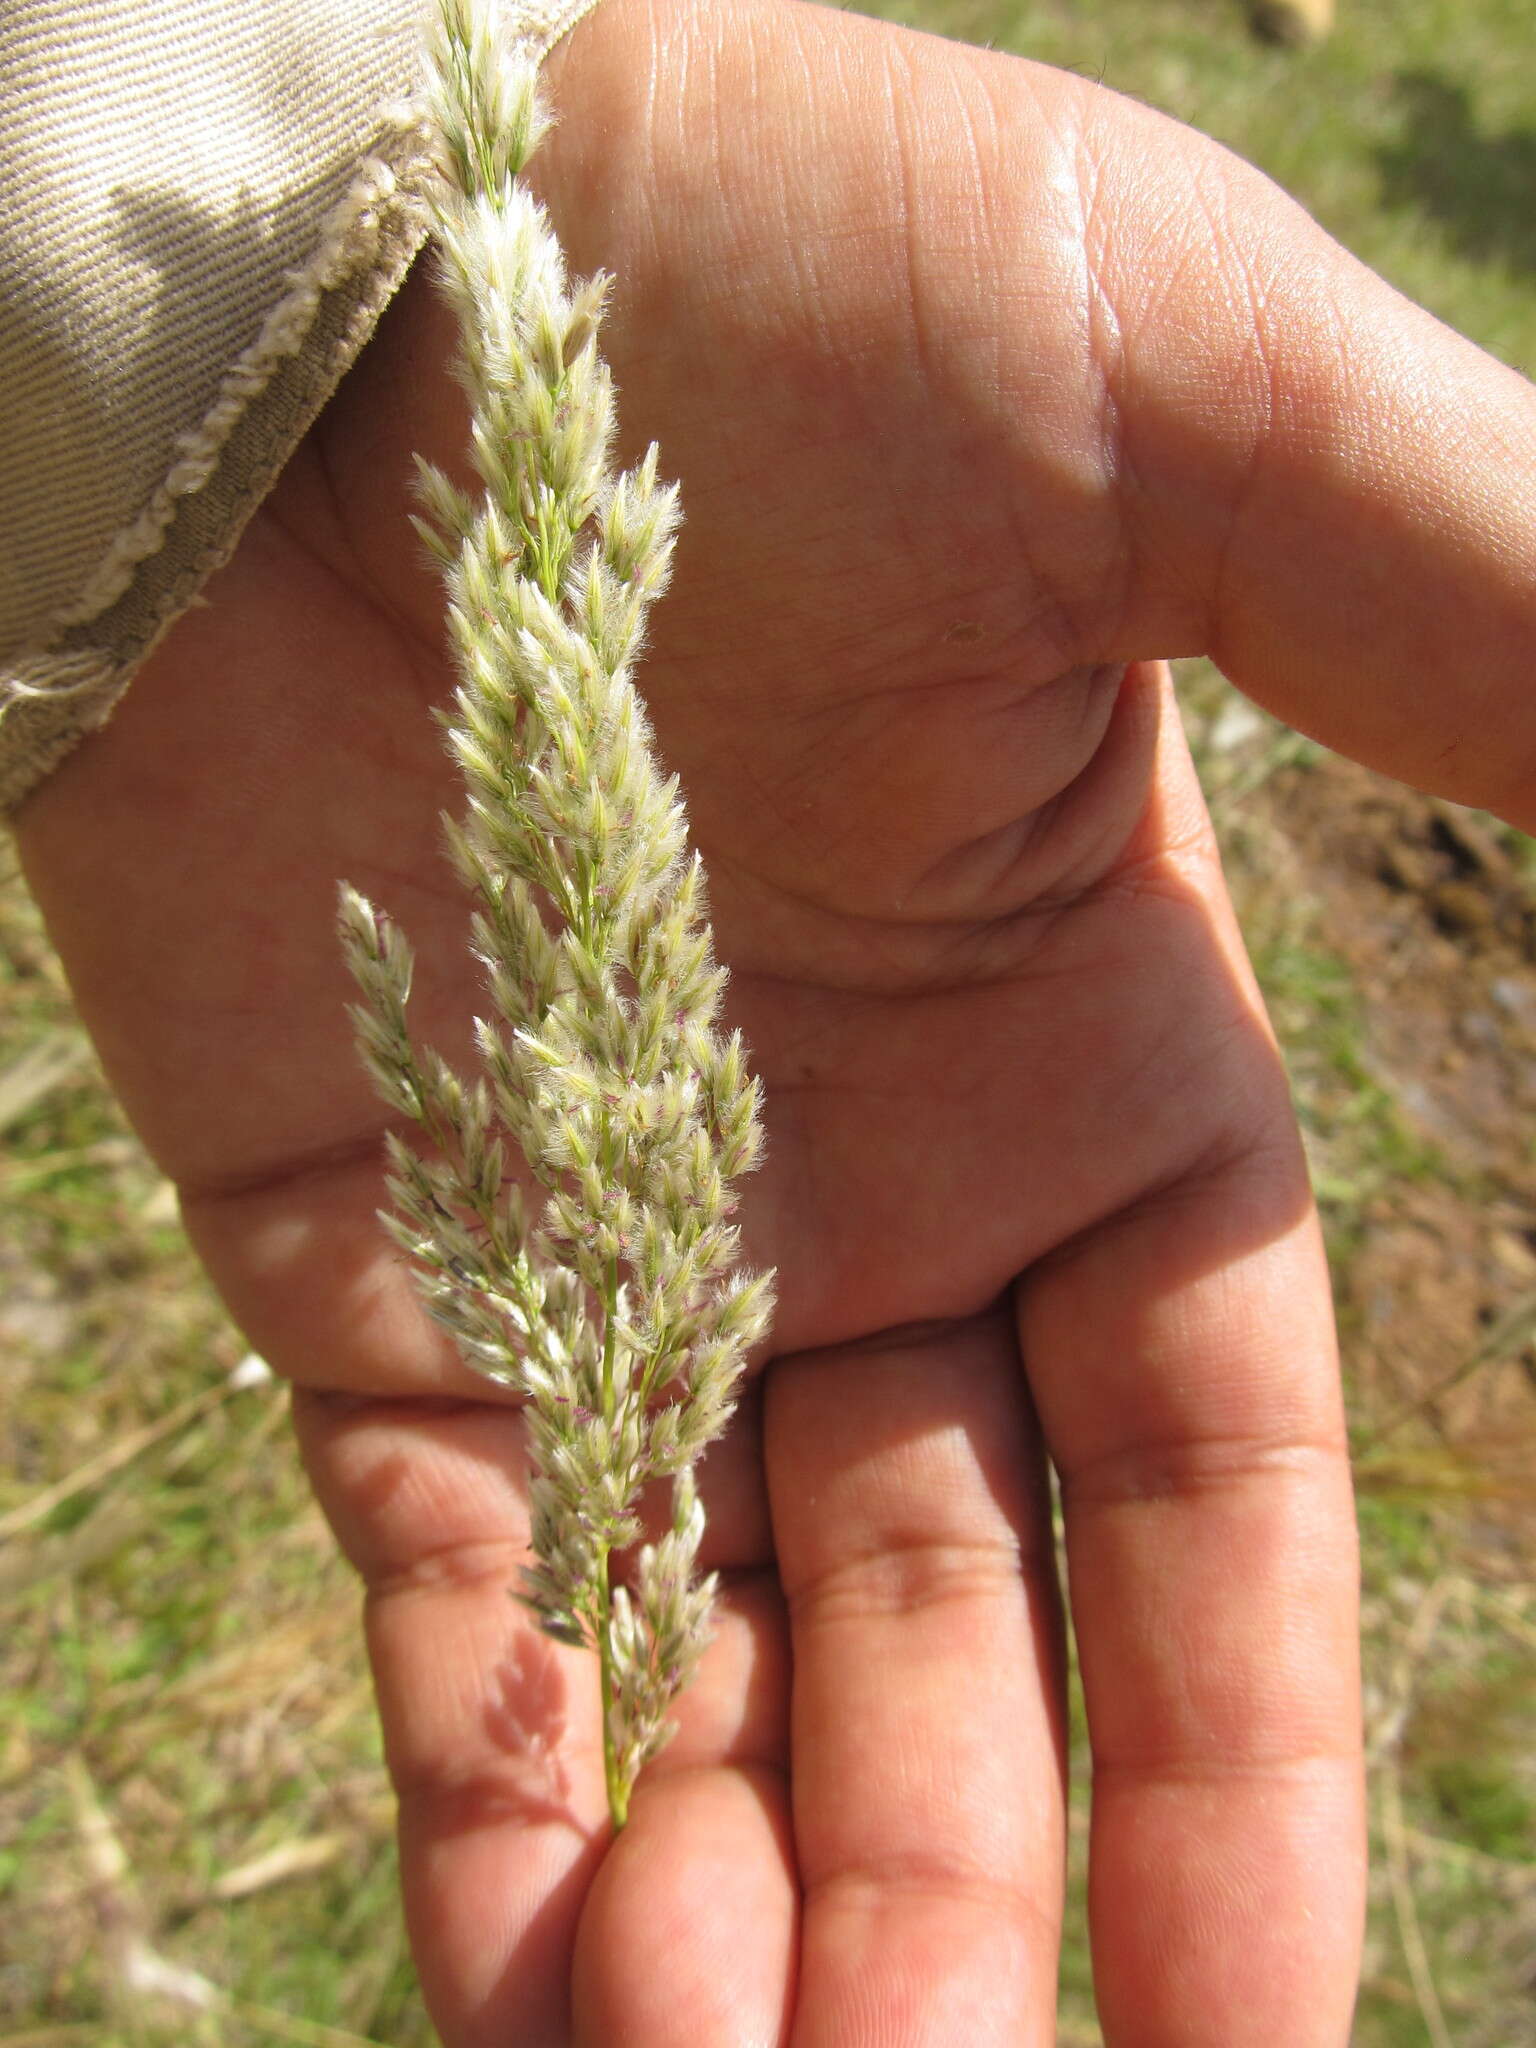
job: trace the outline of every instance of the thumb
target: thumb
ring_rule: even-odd
[[[1207,652],[1240,688],[1313,737],[1389,774],[1536,828],[1536,388],[1413,305],[1338,246],[1271,182],[1214,144],[1145,110],[1096,93],[1086,115],[1105,250],[1098,284],[1115,315],[1108,378],[1119,414],[1137,600],[1125,613],[1130,635],[1159,652]]]

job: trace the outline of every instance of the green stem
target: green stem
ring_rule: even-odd
[[[602,1392],[604,1421],[611,1426],[614,1420],[615,1400],[614,1371],[616,1340],[616,1308],[618,1285],[618,1260],[616,1254],[608,1260],[604,1298],[605,1318],[602,1366]]]
[[[610,1815],[615,1832],[622,1830],[627,1818],[629,1792],[620,1774],[612,1726],[615,1701],[612,1648],[612,1605],[609,1564],[609,1546],[605,1541],[598,1551],[597,1586],[599,1615],[598,1640],[604,1771]],[[602,1390],[604,1421],[611,1426],[614,1412],[614,1364],[618,1263],[616,1255],[608,1261],[604,1293],[604,1344],[602,1366]]]
[[[621,1777],[612,1728],[614,1697],[611,1632],[611,1601],[608,1546],[603,1543],[598,1552],[597,1587],[600,1616],[598,1631],[604,1772],[610,1816],[615,1832],[621,1831],[627,1820],[629,1792]]]

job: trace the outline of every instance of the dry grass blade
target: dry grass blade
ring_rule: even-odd
[[[111,1496],[96,1505],[82,1521],[62,1535],[41,1537],[29,1543],[13,1542],[0,1549],[0,1599],[12,1601],[55,1578],[84,1572],[137,1540],[154,1527],[154,1505],[129,1488],[129,1498]]]
[[[8,1197],[42,1186],[85,1168],[120,1168],[132,1164],[140,1155],[139,1147],[131,1138],[110,1137],[88,1145],[51,1151],[38,1158],[19,1160],[5,1164],[4,1191]]]
[[[1394,1754],[1383,1767],[1381,1817],[1393,1902],[1405,1958],[1430,2048],[1455,2048],[1444,2016],[1417,1909],[1408,1834],[1404,1817],[1401,1772]]]
[[[169,2008],[244,2022],[268,2036],[307,2048],[382,2048],[376,2040],[353,2031],[231,1998],[201,1974],[178,1965],[152,1944],[147,1916],[125,1851],[100,1799],[85,1759],[76,1752],[65,1761],[65,1776],[76,1818],[92,1904],[101,1934],[101,1958],[112,1975],[105,1989],[131,2026],[150,2021]],[[214,1895],[232,1898],[333,1860],[346,1843],[341,1836],[290,1845],[246,1867],[243,1873],[231,1873]],[[92,2030],[65,2027],[10,2038],[2,2048],[15,2048],[18,2040],[36,2045],[89,2037]]]
[[[0,1074],[0,1133],[12,1126],[90,1060],[90,1046],[83,1033],[77,1027],[58,1026],[49,1030]]]
[[[148,1450],[220,1403],[230,1391],[225,1385],[207,1390],[181,1403],[151,1423],[136,1428],[56,1482],[44,1488],[0,1518],[0,1540],[11,1538],[37,1525],[63,1503],[118,1472]]]
[[[307,2021],[264,2006],[229,2000],[224,2008],[228,2013],[263,2029],[272,2037],[297,2044],[297,2048],[385,2048],[371,2036],[365,2036],[320,2022]]]
[[[1208,805],[1213,823],[1219,828],[1226,824],[1239,806],[1282,770],[1303,758],[1312,744],[1306,737],[1283,727],[1265,748],[1257,760],[1237,770],[1217,788],[1208,791]]]
[[[85,1760],[77,1751],[65,1760],[65,1775],[90,1885],[92,1905],[101,1935],[101,1958],[109,1979],[103,1987],[110,2001],[135,2019],[165,2006],[204,2013],[220,2003],[221,1993],[207,1978],[172,1961],[152,1944],[146,1913],[126,1853],[100,1799]]]
[[[68,2048],[75,2043],[99,2042],[101,2029],[96,2023],[84,2024],[66,2023],[0,2036],[0,2048]]]
[[[209,1887],[208,1896],[215,1901],[231,1902],[327,1867],[339,1859],[350,1846],[349,1838],[338,1832],[283,1844],[225,1873]]]
[[[1512,1639],[1528,1649],[1536,1650],[1536,1620],[1517,1593],[1488,1587],[1476,1587],[1468,1584],[1465,1591],[1484,1615],[1507,1633]]]
[[[1391,1416],[1372,1432],[1372,1443],[1380,1443],[1414,1418],[1419,1417],[1485,1367],[1517,1355],[1536,1335],[1536,1290],[1524,1295],[1501,1317],[1488,1334],[1456,1367]]]
[[[1536,1860],[1519,1860],[1490,1854],[1444,1836],[1409,1825],[1405,1827],[1404,1840],[1409,1850],[1421,1859],[1438,1861],[1479,1873],[1504,1892],[1516,1897],[1536,1887]]]
[[[1403,1799],[1400,1752],[1419,1670],[1450,1600],[1461,1590],[1459,1581],[1445,1574],[1427,1589],[1400,1649],[1392,1675],[1389,1733],[1381,1752],[1381,1817],[1393,1904],[1405,1960],[1431,2048],[1454,2048],[1446,2023],[1417,1908]]]
[[[36,1526],[60,1505],[125,1468],[150,1449],[213,1410],[253,1381],[241,1379],[237,1374],[186,1399],[151,1422],[129,1432],[82,1465],[0,1517],[0,1542]]]

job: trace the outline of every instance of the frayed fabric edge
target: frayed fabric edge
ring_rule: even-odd
[[[432,170],[421,104],[394,102],[374,119],[374,142],[340,198],[328,209],[308,259],[290,272],[254,338],[226,370],[207,412],[172,442],[172,462],[132,520],[117,532],[82,584],[78,596],[0,666],[0,813],[12,810],[86,734],[104,724],[142,661],[208,578],[226,559],[307,427],[332,394],[426,240],[425,184]],[[157,579],[153,574],[179,527],[193,520],[205,492],[213,499],[225,460],[266,406],[273,410],[265,445],[243,451],[244,484],[226,494],[215,531],[189,535]]]
[[[380,240],[380,209],[400,196],[400,176],[381,155],[365,157],[349,187],[324,220],[316,246],[304,264],[286,274],[287,290],[267,314],[257,336],[222,377],[218,395],[198,426],[174,437],[175,459],[138,516],[115,536],[75,602],[50,620],[49,641],[69,627],[94,620],[128,588],[140,563],[162,546],[180,499],[205,487],[238,420],[267,387],[285,359],[298,355],[313,326],[321,297],[375,258]],[[406,106],[391,110],[385,124],[404,136],[425,135],[421,108]]]

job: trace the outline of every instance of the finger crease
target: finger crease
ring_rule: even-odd
[[[1063,1505],[1068,1513],[1152,1502],[1202,1498],[1289,1479],[1304,1480],[1322,1472],[1335,1473],[1348,1461],[1343,1441],[1320,1439],[1269,1440],[1232,1438],[1226,1440],[1144,1447],[1103,1457],[1062,1476]]]
[[[806,1908],[843,1902],[873,1908],[893,1899],[957,1903],[989,1911],[1012,1926],[1021,1918],[1035,1925],[1052,1946],[1059,1933],[1057,1921],[1034,1891],[1019,1883],[986,1871],[960,1869],[927,1856],[900,1855],[825,1872],[804,1882]]]
[[[512,1585],[520,1568],[530,1560],[532,1554],[526,1541],[488,1538],[478,1541],[455,1541],[424,1551],[406,1563],[366,1574],[369,1605],[407,1596],[436,1593],[447,1587],[460,1588],[495,1582]]]
[[[1322,1745],[1305,1751],[1285,1750],[1266,1757],[1262,1752],[1236,1756],[1229,1746],[1209,1756],[1142,1754],[1123,1754],[1110,1759],[1093,1757],[1093,1783],[1099,1790],[1115,1780],[1128,1780],[1137,1787],[1154,1784],[1227,1787],[1249,1783],[1265,1786],[1288,1782],[1301,1783],[1345,1770],[1354,1775],[1360,1768],[1361,1744],[1343,1743],[1336,1746]]]
[[[1016,1599],[1022,1590],[1023,1561],[1018,1543],[987,1542],[943,1544],[915,1540],[908,1544],[888,1546],[859,1557],[839,1559],[824,1572],[788,1591],[789,1612],[793,1626],[840,1624],[849,1620],[901,1618],[963,1602],[995,1600],[1001,1593]]]

